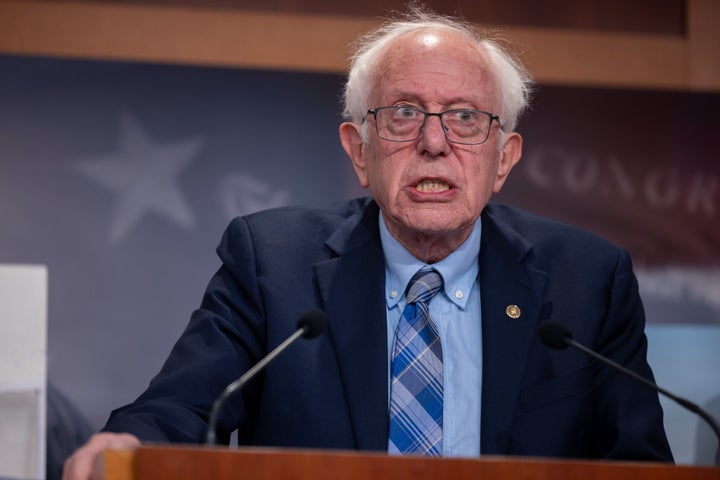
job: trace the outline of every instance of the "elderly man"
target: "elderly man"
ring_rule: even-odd
[[[225,443],[237,428],[240,444],[372,450],[401,454],[464,456],[495,454],[672,461],[662,423],[662,413],[656,393],[588,360],[579,353],[550,351],[534,336],[538,323],[551,317],[568,325],[576,338],[640,374],[653,377],[646,360],[643,309],[627,253],[592,235],[504,206],[489,204],[521,157],[522,138],[513,128],[527,103],[530,81],[520,65],[499,47],[461,22],[420,12],[368,34],[354,57],[345,92],[347,122],[340,125],[340,138],[362,185],[370,189],[372,198],[343,203],[327,210],[284,208],[233,220],[217,250],[223,264],[211,281],[202,303],[160,372],[137,401],[114,412],[104,430],[66,462],[65,478],[89,478],[94,458],[104,448],[137,445],[142,441],[201,442],[206,432],[209,408],[223,389],[294,331],[297,318],[310,307],[326,310],[329,320],[328,332],[317,340],[292,347],[226,407],[219,418],[218,435]]]

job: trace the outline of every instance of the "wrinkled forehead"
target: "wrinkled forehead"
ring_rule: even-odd
[[[424,29],[405,34],[387,45],[386,49],[380,56],[375,68],[373,85],[371,89],[371,97],[380,97],[387,93],[388,88],[398,89],[405,85],[409,88],[420,87],[414,83],[420,82],[419,78],[428,79],[436,79],[436,85],[428,86],[443,89],[470,92],[475,96],[485,98],[495,106],[498,95],[496,78],[489,58],[476,41],[458,32],[435,29]]]

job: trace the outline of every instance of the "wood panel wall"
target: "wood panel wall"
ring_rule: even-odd
[[[0,0],[0,54],[115,60],[232,67],[330,72],[345,71],[350,43],[358,34],[377,24],[377,17],[350,12],[332,13],[316,8],[302,12],[300,7],[271,11],[267,8],[250,10],[235,2],[189,0],[105,1],[88,2],[56,0]],[[552,15],[514,22],[507,20],[508,11],[495,11],[489,20],[506,18],[505,27],[483,22],[484,26],[508,38],[537,81],[544,84],[717,92],[720,87],[720,3],[716,0],[683,0],[680,14],[673,10],[662,11],[666,21],[648,21],[662,10],[642,2],[627,0],[628,9],[613,12],[603,22],[598,9],[581,9],[574,23],[558,13],[559,22],[551,22]],[[606,0],[607,8],[621,9],[620,3]],[[624,18],[614,24],[607,20],[618,17]],[[598,4],[595,0],[580,2]]]

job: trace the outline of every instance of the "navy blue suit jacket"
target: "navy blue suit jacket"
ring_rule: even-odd
[[[220,417],[219,438],[228,441],[230,433],[238,427],[240,444],[370,450],[384,451],[387,447],[388,401],[386,314],[384,299],[384,261],[378,229],[378,207],[372,200],[346,202],[328,210],[282,208],[235,219],[229,226],[217,251],[223,264],[210,282],[201,304],[158,375],[136,402],[113,412],[105,430],[131,432],[144,441],[202,442],[210,406],[221,391],[293,332],[302,313],[314,307],[325,310],[329,319],[328,332],[315,340],[297,342],[233,399]],[[550,318],[567,324],[574,338],[646,377],[653,377],[646,360],[643,310],[628,254],[593,235],[505,206],[490,204],[482,214],[483,227],[479,261],[483,342],[481,449],[484,454],[671,460],[657,393],[593,362],[576,351],[553,351],[543,345],[534,333],[539,322]],[[507,305],[518,305],[522,315],[515,319],[505,314]]]

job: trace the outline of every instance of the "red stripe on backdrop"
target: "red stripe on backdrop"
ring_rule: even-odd
[[[637,265],[644,267],[682,266],[703,268],[720,266],[720,165],[716,137],[720,127],[720,95],[542,87],[536,96],[533,108],[522,121],[519,129],[525,140],[523,158],[497,199],[591,230],[628,249]]]

